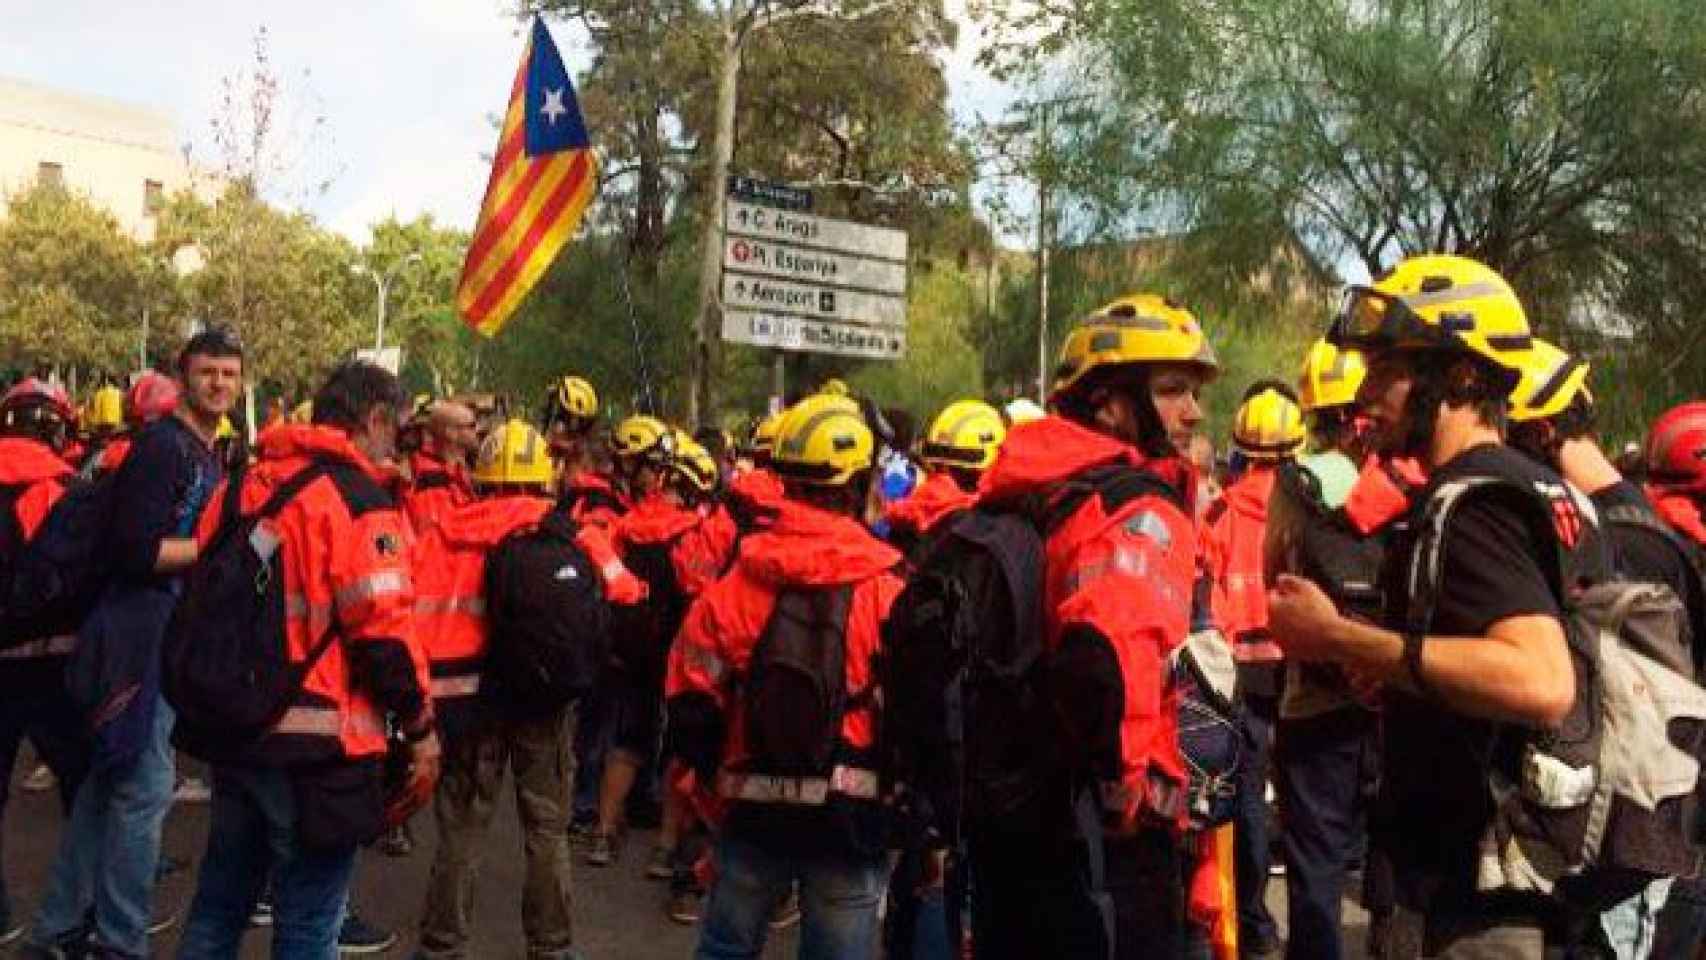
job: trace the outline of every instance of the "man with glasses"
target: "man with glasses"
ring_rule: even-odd
[[[1387,741],[1376,832],[1392,859],[1398,899],[1388,955],[1395,960],[1419,957],[1542,957],[1547,903],[1538,894],[1514,892],[1484,876],[1482,850],[1496,816],[1488,782],[1498,743],[1528,730],[1555,727],[1572,707],[1576,691],[1552,559],[1561,543],[1572,547],[1583,525],[1559,476],[1502,444],[1507,399],[1532,340],[1523,307],[1504,278],[1480,263],[1457,256],[1428,255],[1406,259],[1370,287],[1353,289],[1330,340],[1362,351],[1370,366],[1359,397],[1383,453],[1417,455],[1428,467],[1429,485],[1416,502],[1425,504],[1453,481],[1491,477],[1533,489],[1550,501],[1551,522],[1515,499],[1503,485],[1469,493],[1446,515],[1437,596],[1430,615],[1406,609],[1414,591],[1398,587],[1411,570],[1413,546],[1400,546],[1386,576],[1387,615],[1380,626],[1349,618],[1314,583],[1288,574],[1278,577],[1270,593],[1270,629],[1290,657],[1336,663],[1386,686]]]

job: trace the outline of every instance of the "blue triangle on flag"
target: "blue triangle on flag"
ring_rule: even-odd
[[[525,117],[525,145],[527,154],[536,155],[589,147],[589,141],[573,87],[556,47],[542,19],[536,17],[533,23],[524,103]]]

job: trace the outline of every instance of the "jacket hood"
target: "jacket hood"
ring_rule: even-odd
[[[702,522],[702,515],[697,511],[680,505],[661,494],[654,493],[645,497],[620,519],[618,527],[619,537],[623,542],[633,544],[651,544],[669,542]]]
[[[21,437],[0,437],[0,484],[27,484],[73,473],[71,466],[48,446],[38,441]]]
[[[1150,471],[1173,486],[1187,505],[1187,513],[1192,512],[1198,484],[1197,472],[1192,464],[1181,456],[1149,461],[1133,446],[1053,414],[1041,420],[1016,425],[1008,434],[993,465],[980,482],[978,496],[982,500],[998,501],[1039,493],[1050,493],[1063,481],[1092,468],[1123,463]]]
[[[569,490],[592,491],[606,494],[626,504],[627,498],[614,485],[610,479],[599,473],[588,470],[582,470],[574,473],[567,480],[565,485]]]
[[[825,511],[794,500],[784,500],[776,504],[777,514],[774,523],[763,531],[747,537],[742,543],[739,560],[742,570],[760,581],[785,586],[834,586],[860,582],[898,565],[904,559],[898,551],[875,538],[867,529],[849,517]]]
[[[264,461],[279,461],[321,459],[339,460],[357,467],[382,486],[394,482],[395,471],[382,468],[374,463],[354,445],[347,433],[335,427],[285,423],[260,434],[257,443],[260,459]]]
[[[1276,477],[1274,467],[1264,465],[1252,468],[1224,490],[1223,497],[1230,509],[1247,518],[1261,520],[1266,517]]]
[[[931,474],[907,497],[888,506],[884,515],[891,525],[908,528],[922,533],[930,531],[945,517],[973,506],[977,501],[977,494],[965,492],[945,471]]]
[[[1647,489],[1648,497],[1657,513],[1664,521],[1699,545],[1706,545],[1706,521],[1702,517],[1700,506],[1693,496],[1649,485]]]
[[[1386,458],[1375,456],[1366,461],[1344,504],[1345,515],[1363,536],[1370,534],[1403,515],[1409,509],[1411,498],[1426,485],[1426,474],[1419,461],[1409,458]]]
[[[516,531],[535,525],[552,507],[552,501],[541,497],[523,494],[497,496],[453,507],[438,518],[437,524],[446,542],[458,548],[489,549]]]

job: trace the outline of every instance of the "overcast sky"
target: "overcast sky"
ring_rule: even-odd
[[[297,77],[305,68],[329,122],[319,155],[306,158],[309,169],[339,170],[330,192],[307,203],[323,222],[363,242],[368,224],[393,212],[405,219],[426,211],[446,222],[471,227],[488,171],[480,155],[491,150],[495,135],[488,116],[500,112],[522,49],[522,25],[504,14],[502,0],[248,0],[192,0],[154,5],[102,0],[0,0],[0,73],[42,84],[145,104],[173,116],[181,140],[208,151],[208,120],[217,110],[219,81],[250,63],[250,41],[258,27],[267,27],[274,66],[299,91]],[[948,0],[962,24],[960,43],[947,59],[953,110],[961,120],[999,112],[1013,94],[971,65],[980,39],[963,14],[963,0]],[[572,74],[585,67],[589,56],[584,37],[562,23],[551,27]]]

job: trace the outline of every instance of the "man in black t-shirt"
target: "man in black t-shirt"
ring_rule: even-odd
[[[1667,585],[1683,603],[1687,613],[1686,643],[1698,663],[1706,640],[1706,592],[1690,551],[1696,549],[1664,525],[1644,491],[1625,478],[1593,438],[1595,406],[1588,384],[1588,363],[1538,339],[1523,365],[1521,380],[1511,397],[1509,443],[1538,462],[1554,469],[1591,499],[1603,534],[1605,561],[1614,575],[1628,580]],[[1675,888],[1669,878],[1657,881],[1595,917],[1584,918],[1569,935],[1583,956],[1639,956],[1638,944],[1654,942],[1658,916],[1674,892],[1682,894],[1671,914],[1702,900],[1706,885],[1698,881],[1683,881]]]
[[[1439,597],[1424,629],[1414,629],[1402,578],[1386,576],[1389,612],[1383,627],[1342,616],[1319,586],[1297,577],[1280,576],[1270,592],[1270,630],[1292,658],[1338,663],[1385,686],[1386,744],[1376,838],[1391,857],[1399,900],[1387,956],[1397,960],[1419,957],[1542,957],[1546,903],[1535,898],[1482,889],[1479,852],[1495,813],[1486,778],[1504,729],[1556,726],[1575,701],[1574,677],[1555,587],[1555,542],[1575,545],[1582,525],[1558,476],[1501,445],[1507,398],[1532,339],[1523,309],[1507,282],[1486,266],[1462,257],[1430,255],[1408,258],[1370,287],[1353,287],[1329,339],[1362,350],[1370,368],[1359,396],[1382,452],[1420,457],[1429,467],[1429,487],[1418,503],[1452,480],[1491,475],[1555,493],[1552,531],[1540,515],[1496,493],[1468,494],[1444,531]],[[1410,550],[1396,549],[1391,569],[1408,573]]]

